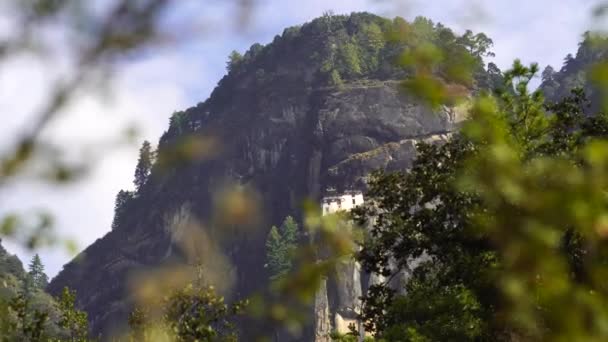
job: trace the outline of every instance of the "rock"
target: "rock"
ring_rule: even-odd
[[[323,277],[319,288],[315,295],[314,310],[314,324],[313,328],[314,332],[314,342],[330,342],[331,340],[330,335],[332,331],[332,327],[330,321],[329,305],[327,291],[327,279]]]
[[[205,257],[210,269],[225,269],[231,278],[229,298],[241,298],[265,288],[268,278],[265,262],[265,239],[270,227],[290,215],[300,219],[300,206],[304,199],[319,200],[326,188],[365,190],[366,176],[375,169],[397,170],[409,167],[415,154],[415,143],[421,140],[443,140],[456,128],[461,117],[457,109],[444,107],[432,110],[404,92],[399,84],[404,71],[384,67],[384,71],[370,72],[344,79],[344,85],[332,87],[323,82],[319,60],[312,55],[333,39],[330,33],[319,33],[325,26],[315,22],[298,29],[287,31],[261,52],[223,78],[208,100],[173,116],[169,130],[161,138],[159,148],[170,163],[162,159],[156,165],[150,178],[131,205],[123,223],[87,248],[58,274],[48,287],[51,293],[58,294],[65,285],[78,291],[81,308],[87,311],[94,335],[107,336],[126,327],[127,317],[134,300],[132,288],[139,286],[132,276],[160,267],[191,262],[189,248],[177,242],[178,232],[169,228],[168,217],[174,217],[186,203],[192,216],[221,258]],[[314,319],[323,334],[330,320],[328,312],[337,311],[344,320],[353,318],[361,291],[355,264],[340,265],[339,306],[327,309],[323,306],[327,299],[319,298],[319,316]],[[248,198],[231,207],[228,222],[219,214],[227,189],[235,186],[246,191]],[[355,14],[341,19],[340,35],[355,35],[359,27],[352,23],[385,20],[368,14]],[[219,259],[225,267],[214,265]],[[392,57],[382,56],[387,62]]]

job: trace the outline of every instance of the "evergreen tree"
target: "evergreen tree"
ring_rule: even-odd
[[[80,311],[75,307],[76,297],[75,291],[71,290],[67,287],[65,287],[60,298],[58,300],[60,312],[60,317],[59,326],[63,328],[67,332],[69,341],[76,342],[83,342],[87,340],[88,330],[87,312]]]
[[[232,72],[243,60],[244,58],[242,54],[235,50],[234,50],[229,54],[229,59],[227,63],[227,68],[228,72]]]
[[[134,193],[130,191],[120,190],[116,197],[114,211],[114,216],[112,224],[112,230],[113,230],[119,227],[127,210],[128,205],[135,195]]]
[[[542,82],[545,83],[553,82],[554,81],[555,73],[556,73],[553,67],[549,65],[547,65],[543,71],[541,77]]]
[[[28,274],[29,280],[34,289],[43,290],[47,286],[48,282],[48,277],[44,271],[44,267],[38,254],[35,254],[31,261],[29,265],[29,270]]]
[[[147,181],[149,177],[153,163],[154,159],[154,153],[150,143],[146,139],[143,143],[139,153],[139,159],[136,168],[134,178],[134,183],[137,191],[140,191]]]
[[[278,279],[289,273],[293,266],[293,255],[297,246],[298,232],[298,225],[292,217],[287,216],[279,229],[275,226],[272,227],[267,237],[266,244],[267,267],[269,268],[272,280]]]
[[[570,53],[564,58],[564,62],[561,70],[560,71],[560,72],[565,73],[571,72],[574,66],[576,61],[571,53]]]
[[[179,135],[180,134],[184,131],[185,128],[185,124],[187,123],[187,115],[183,112],[175,112],[171,115],[170,120],[170,129],[175,129]]]

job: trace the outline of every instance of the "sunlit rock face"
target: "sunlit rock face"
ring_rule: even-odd
[[[365,191],[367,174],[376,169],[398,170],[410,167],[416,151],[415,143],[420,140],[437,141],[447,139],[462,118],[454,108],[444,107],[432,110],[404,92],[399,84],[403,72],[375,72],[344,79],[341,85],[332,87],[317,77],[319,66],[310,55],[324,46],[331,35],[313,35],[311,27],[303,26],[295,39],[287,32],[244,65],[228,74],[205,102],[174,115],[171,125],[160,141],[160,149],[172,151],[164,162],[157,163],[151,178],[141,191],[118,228],[95,242],[65,267],[48,287],[56,295],[65,285],[77,290],[80,307],[88,312],[94,335],[103,334],[104,338],[124,327],[136,297],[133,291],[141,287],[135,276],[160,267],[168,267],[198,258],[176,238],[175,230],[167,228],[186,204],[198,228],[204,231],[205,240],[219,256],[202,254],[202,258],[222,260],[231,280],[225,287],[229,298],[241,298],[266,287],[269,274],[265,268],[265,239],[271,226],[280,224],[288,214],[299,218],[302,201],[306,199],[320,200],[327,188]],[[339,287],[330,284],[344,308],[355,307],[354,298],[362,293],[353,266],[345,265]],[[352,312],[340,312],[342,319],[352,319]],[[381,19],[367,14],[363,21]],[[238,199],[233,193],[245,194],[246,199]],[[317,324],[326,326],[327,320],[323,318]],[[357,34],[356,26],[347,34]],[[182,145],[187,147],[186,151],[175,148]],[[311,332],[304,340],[313,340]]]

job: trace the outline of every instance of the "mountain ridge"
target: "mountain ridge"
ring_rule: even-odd
[[[133,275],[161,267],[193,262],[190,248],[180,243],[173,223],[195,221],[204,228],[200,230],[202,245],[214,240],[211,250],[217,249],[217,259],[225,261],[224,270],[232,280],[229,297],[240,298],[259,290],[267,283],[268,275],[265,269],[264,241],[269,228],[290,214],[300,220],[299,208],[304,199],[319,200],[326,188],[347,189],[364,189],[366,175],[376,169],[394,170],[408,168],[415,154],[414,142],[419,138],[452,132],[463,117],[458,109],[445,106],[432,109],[415,97],[404,92],[400,81],[413,73],[412,68],[395,65],[395,59],[415,43],[385,37],[409,29],[413,40],[427,39],[458,47],[458,39],[448,28],[421,18],[410,24],[399,18],[391,20],[360,12],[349,16],[325,16],[299,27],[287,29],[268,46],[254,45],[244,56],[232,55],[228,74],[222,78],[208,99],[187,110],[174,113],[168,129],[159,141],[159,157],[147,182],[125,204],[125,214],[115,217],[116,227],[86,249],[54,278],[47,290],[55,295],[67,284],[79,294],[79,306],[88,312],[93,333],[105,336],[125,328],[127,317],[135,300],[132,290]],[[236,190],[253,198],[259,212],[251,222],[224,221],[215,214],[225,198],[229,198]],[[357,160],[358,165],[340,164],[353,156],[384,148],[391,152]],[[487,83],[489,78],[479,57],[476,69],[477,84]],[[382,41],[360,39],[365,36],[378,37],[379,29]],[[239,218],[242,212],[232,212],[231,218]]]

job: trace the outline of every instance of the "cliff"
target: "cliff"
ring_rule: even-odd
[[[606,79],[605,73],[606,63],[608,59],[608,39],[603,36],[586,32],[579,44],[577,51],[574,55],[568,54],[564,59],[564,63],[558,71],[551,66],[546,66],[542,73],[542,82],[540,87],[548,101],[555,102],[569,95],[572,89],[577,88],[582,88],[590,102],[588,113],[592,113],[596,112],[605,105]]]
[[[148,181],[129,204],[114,230],[92,244],[62,270],[49,286],[50,293],[57,293],[66,285],[76,290],[79,296],[79,306],[88,312],[93,332],[107,334],[124,326],[133,301],[131,289],[133,275],[165,265],[186,261],[192,256],[174,226],[181,216],[192,216],[203,233],[201,239],[187,242],[195,249],[206,243],[202,258],[222,260],[221,273],[231,280],[227,290],[232,297],[242,297],[264,287],[268,278],[265,265],[264,242],[271,225],[280,223],[288,214],[297,217],[303,199],[319,200],[326,188],[365,190],[365,176],[375,169],[395,170],[409,167],[415,152],[415,142],[421,139],[444,139],[464,117],[457,108],[443,107],[432,110],[404,92],[399,82],[412,71],[395,66],[395,60],[410,42],[385,39],[389,34],[407,24],[402,19],[390,20],[364,13],[347,16],[325,16],[303,26],[288,29],[267,46],[255,45],[243,56],[235,55],[229,66],[230,71],[220,82],[208,100],[171,117],[171,126],[158,143],[161,154]],[[253,194],[258,216],[245,222],[239,221],[236,212],[226,221],[215,215],[228,188]],[[427,23],[435,34],[449,29]]]

